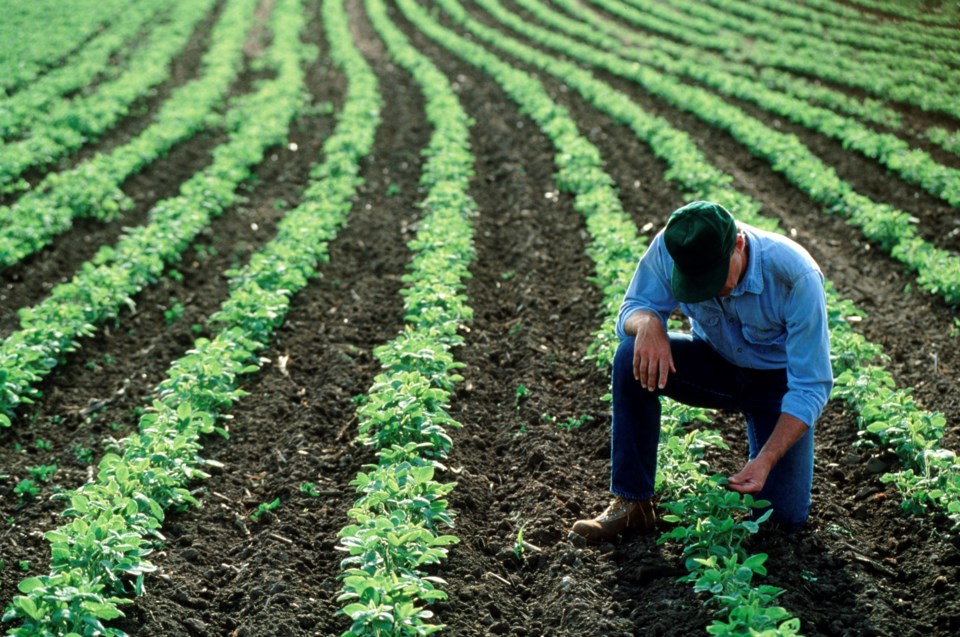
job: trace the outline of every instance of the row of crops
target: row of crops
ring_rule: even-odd
[[[957,15],[875,0],[853,2],[578,0],[457,1],[232,0],[164,3],[85,3],[50,29],[36,28],[53,3],[36,3],[10,19],[0,99],[0,267],[7,290],[85,227],[119,223],[116,240],[50,286],[42,300],[15,308],[18,324],[0,342],[0,429],[19,460],[2,474],[8,526],[30,525],[49,555],[41,567],[13,556],[3,558],[4,580],[24,570],[2,616],[10,635],[123,635],[124,608],[149,607],[151,582],[164,571],[165,520],[201,503],[202,482],[214,472],[238,471],[203,453],[212,433],[228,438],[233,411],[258,398],[244,388],[278,358],[271,346],[299,293],[323,277],[330,246],[348,225],[389,110],[379,76],[385,63],[399,68],[421,95],[429,134],[416,193],[418,210],[402,285],[402,327],[371,352],[379,371],[367,387],[354,387],[356,446],[371,463],[349,466],[355,493],[327,559],[339,562],[334,623],[346,635],[427,635],[443,630],[447,562],[457,560],[456,479],[449,468],[463,423],[451,416],[473,371],[457,358],[470,343],[475,304],[465,291],[476,261],[475,228],[479,217],[496,213],[476,204],[478,158],[470,141],[485,124],[461,102],[466,77],[447,75],[436,52],[496,86],[549,144],[555,170],[550,188],[568,197],[582,224],[590,282],[600,293],[591,343],[577,354],[606,375],[616,346],[613,326],[621,297],[655,224],[637,224],[601,151],[555,90],[556,85],[614,123],[662,163],[662,180],[688,200],[720,201],[742,221],[773,231],[796,234],[765,212],[763,196],[713,159],[701,141],[636,98],[637,93],[725,135],[822,213],[842,220],[928,303],[950,309],[960,303],[960,263],[948,233],[926,227],[949,227],[960,200],[960,45]],[[170,281],[218,218],[232,215],[260,185],[259,167],[277,160],[277,149],[298,150],[291,140],[304,119],[324,117],[327,106],[310,100],[309,71],[322,63],[336,69],[344,83],[332,129],[315,149],[303,149],[310,177],[280,206],[274,234],[218,275],[229,280],[224,297],[136,411],[135,428],[90,462],[91,475],[71,474],[72,485],[49,485],[57,465],[25,465],[18,437],[28,435],[58,379],[100,332],[124,326],[144,294]],[[658,480],[664,532],[656,541],[674,548],[690,585],[710,614],[709,634],[800,635],[807,631],[803,615],[784,602],[789,592],[762,579],[779,568],[754,540],[767,518],[749,519],[750,509],[766,504],[726,490],[708,460],[729,444],[707,411],[665,404]],[[936,401],[926,406],[900,378],[882,344],[858,328],[871,317],[853,302],[842,280],[827,287],[836,402],[858,428],[857,451],[894,460],[880,478],[900,502],[898,515],[920,515],[947,537],[960,530],[960,441]],[[205,134],[217,140],[204,166],[147,209],[143,223],[124,223],[139,202],[127,190],[131,180]],[[820,143],[829,143],[908,189],[925,209],[892,203],[835,168]],[[192,78],[172,80],[173,63],[196,47],[200,30],[204,44]],[[114,132],[149,102],[149,123],[121,137]],[[40,499],[52,502],[62,521],[46,527]],[[522,524],[513,543],[516,557],[539,548],[524,541]],[[370,24],[379,43],[359,41],[358,19]],[[252,520],[282,505],[279,499],[260,504]],[[606,397],[594,396],[602,422]]]

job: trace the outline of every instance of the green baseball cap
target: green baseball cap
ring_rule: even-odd
[[[675,298],[684,303],[697,303],[716,296],[723,288],[729,272],[729,264],[736,242],[737,228],[733,216],[722,205],[706,201],[694,201],[674,211],[669,218],[664,233],[664,243],[674,262],[671,285]]]

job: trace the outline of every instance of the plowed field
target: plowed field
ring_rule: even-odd
[[[470,193],[477,203],[474,259],[465,293],[475,314],[454,357],[466,364],[449,407],[459,423],[443,480],[458,483],[448,499],[460,541],[435,571],[450,599],[431,606],[449,636],[704,635],[712,614],[689,584],[676,582],[685,572],[679,546],[657,543],[658,534],[629,537],[618,543],[588,547],[567,537],[570,524],[605,507],[609,469],[608,373],[584,356],[600,323],[602,292],[594,283],[584,219],[555,184],[552,144],[491,77],[436,45],[393,7],[390,17],[451,81],[473,121],[471,143],[476,160]],[[390,57],[359,0],[347,0],[352,35],[378,79],[385,106],[373,151],[361,164],[362,180],[347,226],[332,243],[320,276],[298,295],[265,356],[271,362],[242,381],[247,395],[231,409],[230,438],[206,437],[203,455],[224,465],[192,487],[202,506],[168,513],[144,593],[111,626],[143,637],[339,635],[350,626],[340,610],[338,533],[356,496],[349,483],[374,455],[356,443],[356,396],[366,393],[379,369],[372,350],[403,329],[401,288],[420,214],[422,153],[431,133],[420,88]],[[93,477],[100,456],[131,431],[170,364],[185,354],[228,292],[225,273],[272,238],[277,223],[297,202],[344,99],[345,79],[330,58],[317,3],[307,3],[311,18],[303,37],[321,52],[306,73],[312,107],[293,122],[288,144],[270,149],[243,189],[245,200],[212,222],[175,267],[181,276],[166,277],[133,298],[135,304],[87,338],[39,386],[43,399],[18,409],[13,428],[0,430],[0,495],[0,595],[9,603],[21,578],[48,572],[50,554],[42,534],[60,524],[64,501],[56,495]],[[769,554],[767,583],[786,589],[779,602],[801,621],[803,635],[915,637],[960,634],[960,537],[943,515],[913,516],[900,509],[901,495],[879,478],[898,461],[890,454],[859,446],[857,415],[833,400],[817,424],[813,506],[807,529],[795,534],[762,529],[749,548]],[[814,256],[839,293],[867,313],[856,329],[883,347],[898,388],[911,388],[921,406],[947,416],[943,448],[960,450],[960,350],[955,307],[920,288],[912,274],[840,217],[832,216],[730,135],[626,81],[595,70],[595,75],[693,138],[704,154]],[[0,333],[5,339],[18,325],[17,310],[36,303],[125,228],[143,223],[148,210],[206,164],[223,135],[214,130],[185,141],[121,186],[136,207],[114,223],[82,219],[49,247],[0,273]],[[664,176],[669,167],[629,131],[554,78],[505,55],[504,59],[538,77],[600,151],[627,213],[650,238],[687,196]],[[860,192],[914,214],[922,237],[954,253],[960,245],[957,210],[841,144],[745,103],[726,98],[766,124],[794,134]],[[61,162],[60,170],[136,135],[173,88],[195,75],[215,14],[199,30],[162,86],[101,140]],[[728,475],[739,469],[747,453],[743,421],[737,414],[716,413],[713,422],[732,449],[710,454],[711,470]],[[12,491],[32,466],[54,464],[59,470],[34,500],[24,501]],[[959,128],[953,119],[892,102],[910,132],[930,125]],[[260,79],[254,66],[231,89],[234,96],[249,92]],[[250,512],[278,497],[282,504],[254,523]],[[513,548],[520,527],[532,549],[519,559]],[[254,33],[246,51],[249,65],[263,52]],[[484,24],[498,24],[479,7],[463,3]],[[960,168],[959,157],[936,151],[944,164]],[[318,498],[299,491],[305,481],[315,483]]]

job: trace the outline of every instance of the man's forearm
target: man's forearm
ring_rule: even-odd
[[[782,413],[772,433],[758,454],[756,459],[772,468],[795,443],[808,431],[809,427],[801,420],[787,413]]]
[[[636,310],[628,316],[623,325],[624,332],[629,336],[636,336],[639,330],[640,325],[647,321],[654,321],[660,324],[662,322],[658,314],[649,310]]]
[[[808,428],[804,422],[787,413],[781,413],[772,433],[756,457],[749,461],[739,473],[729,478],[729,488],[741,493],[757,493],[761,491],[772,468],[797,441],[807,432]]]

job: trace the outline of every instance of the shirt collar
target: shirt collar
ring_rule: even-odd
[[[759,294],[763,291],[762,260],[763,257],[760,242],[756,234],[747,226],[741,224],[740,228],[744,233],[747,243],[749,253],[746,272],[743,278],[734,288],[730,293],[730,296],[739,296],[745,293]]]

